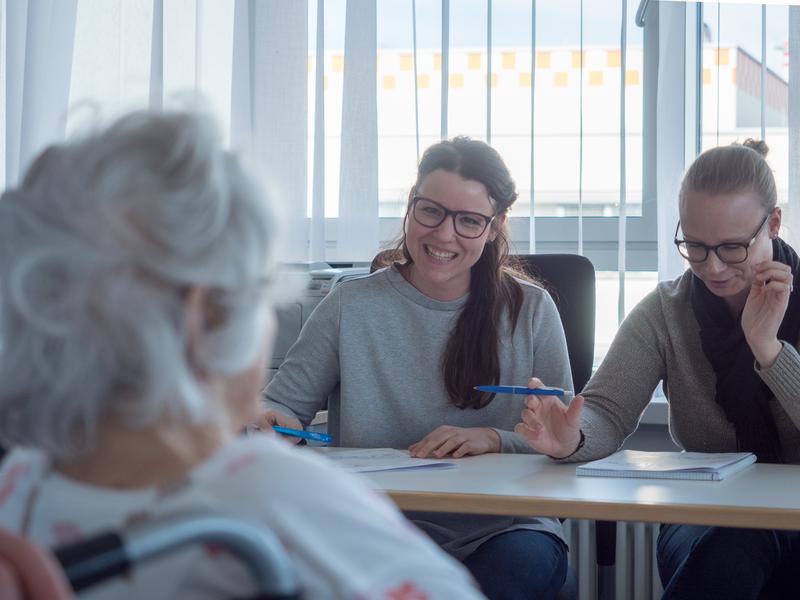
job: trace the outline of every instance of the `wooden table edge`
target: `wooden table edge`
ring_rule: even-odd
[[[401,510],[520,516],[528,515],[597,520],[663,523],[676,523],[751,528],[800,530],[800,509],[788,509],[749,507],[713,506],[686,504],[666,504],[639,502],[582,501],[577,500],[528,497],[502,497],[480,494],[420,492],[383,490]]]

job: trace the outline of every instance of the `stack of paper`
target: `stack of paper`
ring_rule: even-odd
[[[348,472],[369,472],[391,470],[433,469],[446,468],[452,468],[456,466],[454,462],[449,462],[438,459],[428,459],[410,458],[408,451],[388,448],[360,449],[344,448],[325,448],[316,450]]]
[[[745,468],[756,461],[756,456],[751,453],[646,452],[642,451],[626,450],[616,453],[604,459],[593,461],[577,467],[576,475],[586,476],[701,480],[720,480]]]

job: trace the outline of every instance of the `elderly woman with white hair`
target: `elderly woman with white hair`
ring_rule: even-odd
[[[425,598],[480,598],[468,574],[403,519],[399,512],[357,480],[272,436],[238,437],[243,427],[256,418],[264,365],[274,327],[269,281],[275,228],[273,213],[235,156],[221,148],[214,128],[203,118],[181,113],[156,115],[141,112],[122,118],[105,130],[46,150],[30,167],[21,185],[2,194],[0,207],[0,441],[13,448],[0,471],[0,525],[48,547],[74,541],[137,519],[202,509],[241,517],[269,526],[285,544],[307,598],[388,598],[412,591]],[[244,597],[253,590],[244,569],[230,557],[205,547],[186,551],[92,590],[90,598]]]

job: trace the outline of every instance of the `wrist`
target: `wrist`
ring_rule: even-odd
[[[500,453],[502,449],[502,441],[499,433],[493,428],[487,427],[489,443],[490,448],[489,452]]]
[[[579,437],[576,443],[573,445],[568,446],[568,448],[573,448],[571,451],[567,450],[567,453],[559,456],[547,455],[551,458],[558,460],[568,458],[572,456],[578,452],[584,446],[586,439],[584,432],[579,428]]]
[[[773,339],[768,343],[758,347],[752,348],[755,359],[757,362],[759,369],[767,369],[773,366],[783,347],[782,343],[778,339]]]

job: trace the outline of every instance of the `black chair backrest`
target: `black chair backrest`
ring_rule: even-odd
[[[564,329],[570,361],[574,388],[577,393],[581,391],[591,376],[594,356],[595,318],[595,272],[592,263],[584,256],[569,254],[541,254],[537,255],[516,255],[524,268],[548,290],[556,303]]]

